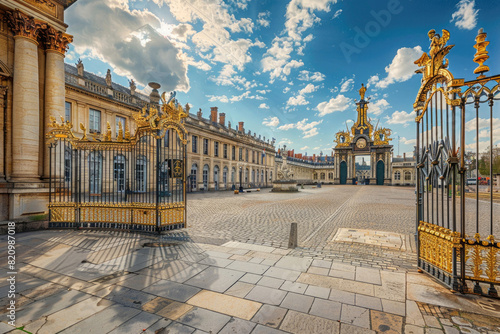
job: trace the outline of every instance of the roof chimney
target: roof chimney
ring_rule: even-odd
[[[406,153],[403,153],[403,161],[406,161]]]
[[[238,129],[240,132],[244,132],[244,122],[238,122],[239,126],[238,125]]]
[[[210,119],[212,123],[216,123],[217,121],[217,119],[218,107],[211,107],[211,117]]]
[[[162,86],[159,84],[154,82],[150,82],[149,84],[148,82],[148,86],[152,88],[152,91],[149,96],[150,100],[151,103],[155,103],[158,104],[160,99],[160,95],[158,91],[158,89]]]
[[[220,113],[219,116],[219,123],[224,126],[225,126],[225,113]]]

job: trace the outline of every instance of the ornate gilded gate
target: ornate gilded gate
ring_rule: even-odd
[[[419,268],[437,278],[454,290],[462,292],[487,293],[491,296],[498,296],[495,285],[500,284],[498,272],[500,261],[500,243],[496,241],[494,235],[499,232],[500,204],[495,202],[493,179],[495,159],[498,154],[499,129],[498,108],[495,104],[500,98],[500,75],[486,77],[484,73],[490,69],[484,63],[488,58],[486,35],[481,29],[476,38],[474,62],[480,65],[473,71],[480,76],[473,80],[455,79],[448,69],[448,60],[444,58],[455,45],[447,45],[450,35],[445,29],[441,37],[432,30],[428,33],[431,41],[429,56],[426,52],[415,62],[420,68],[417,72],[423,75],[422,83],[414,105],[416,116],[417,191],[418,261]],[[480,184],[480,174],[491,177],[489,184]]]
[[[154,104],[134,115],[137,127],[134,135],[130,134],[128,123],[123,130],[122,122],[118,124],[117,135],[113,138],[109,121],[105,135],[87,133],[84,124],[79,124],[83,134],[82,139],[74,135],[72,123],[66,122],[58,123],[53,118],[50,125],[53,129],[46,134],[50,152],[50,181],[49,226],[56,228],[103,228],[154,231],[162,231],[186,227],[186,154],[187,134],[182,122],[189,111],[189,107],[184,111],[174,98],[175,94],[171,94],[170,98],[167,102],[163,92],[160,112]]]

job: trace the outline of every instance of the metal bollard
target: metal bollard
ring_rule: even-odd
[[[289,241],[288,248],[296,248],[298,245],[298,235],[297,224],[296,222],[292,222],[291,225]]]

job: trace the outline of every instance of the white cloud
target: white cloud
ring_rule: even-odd
[[[208,0],[192,0],[187,3],[183,0],[153,0],[160,6],[166,4],[174,18],[181,23],[195,23],[200,22],[201,29],[194,34],[191,39],[196,47],[196,51],[207,60],[229,64],[236,66],[241,72],[246,64],[252,60],[249,50],[249,48],[255,45],[250,39],[241,38],[231,39],[231,33],[242,33],[251,34],[255,25],[251,19],[242,17],[238,19],[231,13],[233,10],[230,5],[223,2]],[[247,0],[232,1],[240,10],[246,8],[247,4]]]
[[[292,123],[283,125],[278,128],[278,130],[285,130],[295,129],[293,128],[300,130],[304,134],[303,138],[307,138],[312,137],[318,134],[318,129],[315,127],[323,122],[322,121],[315,121],[308,123],[307,124],[308,119],[306,118],[296,123]]]
[[[271,127],[277,127],[275,126],[279,125],[279,118],[277,117],[266,117],[262,123],[263,125]]]
[[[373,103],[369,104],[368,113],[375,115],[379,115],[384,111],[390,107],[390,104],[384,99],[380,99]]]
[[[290,87],[286,87],[283,89],[283,93],[285,93],[286,94],[289,90],[290,92]]]
[[[325,75],[319,72],[316,72],[312,73],[306,70],[301,70],[297,78],[298,80],[305,81],[321,81],[325,80]]]
[[[419,67],[413,62],[421,56],[423,52],[421,46],[417,46],[413,48],[409,48],[403,47],[398,50],[390,65],[384,68],[387,75],[387,77],[381,80],[378,75],[372,76],[368,81],[367,88],[373,85],[377,88],[383,89],[396,82],[404,82],[411,78]]]
[[[162,23],[161,19],[147,9],[139,10],[130,10],[127,3],[119,3],[109,0],[90,0],[82,2],[75,2],[65,13],[66,22],[71,22],[67,32],[74,36],[73,45],[77,54],[89,54],[91,58],[96,58],[111,65],[114,73],[123,76],[132,77],[139,84],[145,86],[149,82],[157,82],[163,85],[161,89],[166,91],[171,90],[188,91],[190,87],[187,75],[187,62],[181,58],[182,50],[159,32]]]
[[[290,145],[294,143],[290,140],[291,139],[286,138],[282,138],[277,144],[279,145],[277,146]]]
[[[415,111],[408,113],[404,111],[396,111],[390,116],[386,116],[387,122],[389,124],[402,124],[407,126],[409,122],[414,121],[415,121],[416,114]]]
[[[348,92],[354,87],[354,78],[348,79],[346,77],[342,79],[340,86],[340,91],[341,93]]]
[[[416,145],[416,139],[408,139],[405,137],[400,137],[400,142],[401,142],[406,145]]]
[[[290,97],[287,102],[287,105],[291,106],[302,105],[306,105],[309,103],[305,98],[303,95],[299,95],[296,97]]]
[[[347,109],[351,104],[351,99],[344,96],[345,95],[339,94],[336,98],[332,98],[327,102],[322,102],[317,105],[317,109],[319,112],[319,116],[324,116],[331,113],[338,111],[343,111]]]
[[[225,95],[219,96],[211,95],[207,95],[205,96],[209,98],[209,102],[219,101],[223,103],[228,103],[229,101],[228,97]]]
[[[270,107],[265,103],[261,103],[263,104],[260,104],[258,108],[263,109],[270,109]]]
[[[270,16],[270,12],[268,11],[264,12],[262,12],[258,14],[258,19],[257,21],[261,26],[265,27],[269,27],[270,25],[270,19],[269,21]]]
[[[287,6],[285,16],[285,28],[282,34],[274,38],[271,46],[264,55],[261,63],[263,68],[263,72],[270,72],[270,82],[272,83],[277,79],[285,81],[292,68],[297,68],[304,65],[301,60],[292,59],[291,55],[294,50],[299,55],[303,55],[303,51],[307,42],[315,38],[311,33],[304,38],[302,34],[316,23],[320,22],[320,18],[315,15],[315,11],[330,12],[330,4],[336,3],[337,0],[291,0]]]
[[[342,9],[340,9],[336,11],[332,18],[333,19],[337,18],[342,13]]]
[[[478,10],[474,9],[475,4],[475,0],[461,0],[456,5],[457,9],[452,15],[451,22],[455,21],[455,24],[458,28],[470,30],[476,27],[477,21],[477,16]]]
[[[309,149],[309,146],[305,145],[307,146],[305,146],[299,149],[301,150],[301,151]]]
[[[244,77],[237,75],[237,71],[235,69],[233,65],[225,64],[219,73],[219,77],[209,77],[209,80],[214,81],[217,85],[228,86],[232,86],[239,90],[248,90],[257,86],[256,80],[249,81]]]
[[[303,88],[304,89],[299,90],[298,95],[294,97],[290,97],[287,102],[287,106],[306,105],[310,103],[306,100],[304,95],[307,94],[311,93],[317,90],[319,86],[316,86],[310,83]]]

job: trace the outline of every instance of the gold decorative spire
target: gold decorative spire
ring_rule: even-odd
[[[365,88],[363,83],[361,84],[362,86],[359,91],[361,101],[362,100],[364,100],[365,93],[366,91],[366,86]]]
[[[487,35],[484,31],[482,27],[478,32],[478,34],[475,39],[476,43],[473,47],[478,50],[474,56],[473,61],[480,65],[474,70],[474,74],[480,74],[478,79],[485,77],[484,73],[489,71],[489,67],[483,64],[489,57],[488,52],[486,48],[489,43],[490,42],[485,40]]]

